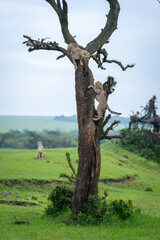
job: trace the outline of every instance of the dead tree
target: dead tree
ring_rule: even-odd
[[[133,124],[137,124],[139,123],[143,124],[147,124],[151,126],[153,126],[153,133],[159,136],[160,126],[160,116],[158,116],[156,111],[157,109],[156,103],[156,99],[157,99],[155,95],[153,95],[153,96],[146,105],[146,106],[142,108],[142,112],[138,112],[135,114],[134,114],[131,116],[130,117],[129,129],[131,129],[131,127]]]
[[[140,112],[138,110],[136,113],[132,112],[134,113],[130,116],[129,129],[130,131],[132,127],[132,125],[138,124],[137,125],[143,121],[141,121],[141,117],[142,117]]]
[[[144,111],[144,116],[142,117],[142,121],[145,120],[152,119],[156,117],[157,116],[156,112],[157,108],[155,103],[157,98],[156,97],[154,94],[153,96],[142,110],[143,113]]]
[[[108,132],[119,122],[116,121],[104,131],[103,128],[107,123],[111,116],[107,116],[104,120],[105,111],[102,118],[97,121],[94,121],[95,112],[94,103],[94,96],[93,91],[87,89],[89,85],[94,85],[94,78],[92,72],[88,66],[88,60],[84,58],[80,60],[75,58],[76,66],[75,77],[76,99],[77,107],[78,127],[79,131],[78,140],[78,146],[79,162],[74,195],[73,212],[76,216],[80,212],[84,203],[87,202],[89,194],[97,196],[98,192],[98,183],[101,165],[100,142],[101,139],[111,139],[112,137],[108,136]],[[124,67],[121,62],[114,60],[108,60],[105,48],[103,48],[104,44],[109,43],[109,39],[114,31],[117,29],[117,24],[120,8],[118,0],[107,0],[109,7],[109,11],[106,17],[106,23],[99,35],[84,47],[80,46],[70,32],[68,26],[68,6],[66,0],[46,0],[51,6],[58,16],[64,40],[67,45],[72,43],[79,47],[80,49],[85,50],[89,53],[91,58],[96,62],[99,68],[104,69],[104,63],[113,63],[118,64],[124,72],[126,69],[135,66],[132,64]],[[48,39],[42,38],[44,39],[35,40],[28,36],[24,36],[25,40],[24,44],[26,44],[29,52],[37,50],[50,50],[62,52],[62,55],[58,59],[66,55],[73,64],[73,55],[71,55],[69,51],[62,47],[56,42],[48,41]],[[121,136],[113,136],[118,138]]]

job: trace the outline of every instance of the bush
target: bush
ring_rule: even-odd
[[[102,198],[98,196],[97,197],[91,196],[90,196],[87,203],[83,205],[82,214],[86,217],[88,222],[91,223],[95,223],[102,222],[105,215],[108,209],[106,198]],[[78,218],[79,220],[79,215]]]
[[[58,186],[53,189],[48,199],[52,202],[51,203],[45,210],[46,214],[50,215],[55,217],[68,211],[67,215],[64,219],[65,223],[68,224],[79,224],[81,225],[92,224],[107,223],[112,221],[118,218],[122,220],[126,220],[130,218],[136,212],[131,200],[127,202],[126,202],[122,200],[117,200],[110,202],[109,203],[106,199],[108,195],[108,194],[104,193],[104,196],[100,197],[89,196],[87,203],[85,203],[83,207],[81,212],[76,216],[71,215],[70,213],[72,210],[73,193],[73,189],[65,185],[61,186]]]
[[[120,131],[122,138],[119,142],[121,147],[134,153],[138,154],[143,157],[144,157],[148,160],[152,160],[157,162],[160,163],[160,139],[153,133],[147,129],[143,128],[145,127],[139,128],[136,126],[134,126],[131,130],[127,129],[124,129],[120,130]]]
[[[109,206],[110,209],[113,214],[117,215],[120,219],[125,220],[131,217],[131,216],[134,212],[134,207],[131,200],[130,199],[127,203],[127,200],[126,202],[122,200],[116,200],[112,202],[111,202]]]
[[[153,189],[149,187],[148,187],[144,190],[148,192],[153,192]]]
[[[83,214],[87,217],[87,222],[92,223],[108,222],[112,220],[115,217],[117,217],[122,220],[126,220],[130,218],[135,212],[135,208],[133,205],[131,200],[127,201],[121,200],[116,200],[109,203],[107,202],[105,197],[96,197],[90,196],[88,201],[84,206],[83,210]],[[79,221],[79,217],[78,215],[78,219]],[[82,215],[81,218],[82,220]]]
[[[60,186],[56,186],[52,191],[48,198],[51,202],[51,203],[45,210],[47,215],[57,216],[58,215],[63,212],[68,211],[68,209],[72,209],[73,191],[73,189],[68,187],[64,185]]]

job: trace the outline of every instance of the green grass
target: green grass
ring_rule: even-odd
[[[0,152],[0,161],[1,165],[0,172],[1,179],[43,179],[50,180],[54,179],[58,181],[60,173],[64,172],[66,173],[70,173],[70,170],[67,163],[65,154],[66,152],[70,152],[74,165],[76,165],[76,161],[78,157],[76,149],[72,148],[61,148],[57,149],[45,149],[46,155],[46,157],[44,161],[35,159],[33,158],[37,157],[37,150],[15,150],[1,149]]]
[[[44,208],[48,205],[47,197],[56,183],[54,180],[61,180],[58,175],[63,172],[64,173],[70,174],[65,155],[67,151],[70,153],[73,165],[77,169],[77,149],[46,149],[46,157],[45,161],[32,159],[37,156],[37,150],[22,150],[0,149],[0,193],[5,190],[8,190],[13,194],[6,197],[0,194],[0,200],[11,201],[19,201],[32,202],[38,204],[35,206],[13,206],[6,204],[0,204],[0,240],[27,240],[32,239],[36,240],[51,239],[95,239],[127,240],[134,239],[155,240],[160,239],[160,200],[160,167],[157,163],[149,162],[142,158],[118,147],[114,144],[110,143],[101,146],[102,163],[100,179],[119,179],[119,182],[110,181],[106,184],[99,182],[99,190],[100,196],[107,188],[109,195],[108,200],[122,199],[127,200],[131,199],[134,205],[141,208],[142,213],[130,221],[116,221],[108,225],[86,226],[67,225],[63,222],[66,216],[61,216],[55,219],[44,216]],[[19,220],[25,220],[31,224],[18,225],[14,224],[14,216]],[[12,186],[10,184],[9,179],[15,180],[19,180],[19,184]],[[125,176],[129,176],[129,180],[121,181]],[[38,179],[37,183],[31,180],[33,179]],[[1,181],[6,180],[8,186]],[[44,180],[52,181],[45,184]],[[151,191],[146,191],[149,187]]]
[[[133,221],[124,221],[126,222],[118,221],[110,225],[88,226],[80,226],[68,225],[64,224],[62,218],[58,218],[54,219],[42,215],[42,209],[38,207],[31,208],[25,207],[14,207],[3,205],[0,211],[0,217],[1,234],[0,240],[38,240],[42,239],[49,240],[69,239],[76,240],[84,240],[88,239],[93,240],[105,239],[118,240],[137,240],[141,239],[148,240],[158,240],[160,235],[160,231],[159,226],[160,222],[160,218],[154,217],[155,216],[141,215],[140,217],[136,217]],[[14,224],[14,215],[19,220],[24,220],[30,223],[29,225],[18,225]]]

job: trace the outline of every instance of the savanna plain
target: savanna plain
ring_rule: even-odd
[[[65,213],[57,217],[50,217],[45,215],[45,209],[48,204],[47,198],[51,191],[56,185],[60,185],[66,179],[58,178],[62,172],[70,175],[71,171],[66,160],[65,153],[69,151],[75,170],[78,165],[78,157],[76,148],[45,149],[46,153],[45,160],[34,159],[37,155],[37,150],[26,150],[0,149],[0,240],[48,240],[83,239],[96,240],[100,239],[113,240],[130,240],[141,239],[148,240],[152,239],[156,240],[160,239],[160,166],[156,163],[143,158],[122,149],[114,143],[109,142],[101,145],[102,164],[99,185],[99,195],[103,195],[106,190],[108,194],[107,201],[118,199],[131,200],[135,206],[141,210],[140,213],[125,221],[117,220],[108,223],[96,225],[88,225],[72,224],[65,221],[66,217]]]

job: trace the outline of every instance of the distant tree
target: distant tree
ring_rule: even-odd
[[[23,132],[11,131],[7,133],[0,133],[0,148],[7,148],[26,149],[37,149],[37,143],[38,141],[42,141],[45,147],[45,148],[49,148],[68,147],[75,147],[77,146],[77,142],[74,136],[69,135],[71,134],[57,132],[55,131],[44,131],[43,133],[39,133],[34,131],[29,131]]]
[[[2,134],[0,137],[0,148],[3,147],[3,143],[5,142],[5,137],[6,139],[5,135]]]
[[[29,131],[25,134],[27,135],[26,147],[30,149],[36,149],[37,147],[37,143],[39,139],[39,135],[34,131]]]
[[[107,0],[110,9],[106,17],[106,23],[98,36],[86,45],[86,47],[82,47],[71,34],[68,27],[68,6],[66,0],[46,0],[54,10],[58,16],[65,43],[68,45],[68,50],[62,47],[56,42],[50,41],[46,38],[35,40],[28,36],[24,35],[26,41],[23,43],[29,47],[28,51],[31,52],[35,50],[49,50],[58,51],[63,54],[56,59],[59,59],[64,56],[67,56],[70,61],[75,65],[75,78],[76,92],[77,112],[79,132],[78,139],[78,145],[79,163],[75,187],[73,207],[73,212],[76,216],[81,211],[83,204],[87,202],[90,194],[96,196],[98,193],[98,183],[101,165],[100,140],[105,139],[119,138],[121,136],[108,136],[109,131],[114,129],[112,128],[120,122],[115,120],[105,131],[103,129],[111,117],[110,113],[105,119],[105,111],[107,107],[110,110],[106,104],[109,96],[113,91],[113,86],[115,86],[115,82],[113,77],[108,79],[101,89],[106,91],[106,103],[101,104],[100,102],[98,111],[101,112],[101,117],[96,119],[95,120],[97,112],[95,111],[94,102],[95,95],[97,94],[97,99],[102,100],[98,98],[98,90],[100,94],[100,89],[95,90],[94,79],[92,72],[88,65],[88,56],[96,62],[99,68],[105,69],[103,63],[113,63],[118,64],[124,72],[126,69],[134,66],[133,64],[125,66],[120,62],[116,60],[109,60],[107,51],[103,46],[109,43],[109,39],[113,33],[117,28],[117,24],[120,8],[118,0]],[[92,89],[89,90],[88,86],[92,86]]]
[[[158,135],[154,133],[148,128],[144,128],[144,126],[138,126],[134,124],[134,125],[130,130],[126,128],[127,129],[121,129],[120,132],[122,137],[120,141],[118,142],[122,148],[126,149],[130,151],[140,155],[140,156],[144,157],[148,160],[156,161],[156,162],[160,163],[160,139]]]
[[[159,137],[160,125],[160,116],[158,116],[156,110],[157,112],[156,99],[157,99],[155,95],[153,95],[153,96],[146,105],[145,107],[142,107],[142,111],[132,115],[130,118],[129,129],[131,129],[131,126],[134,124],[139,124],[139,123],[143,124],[147,124],[153,126],[153,130],[154,134],[158,135]]]

